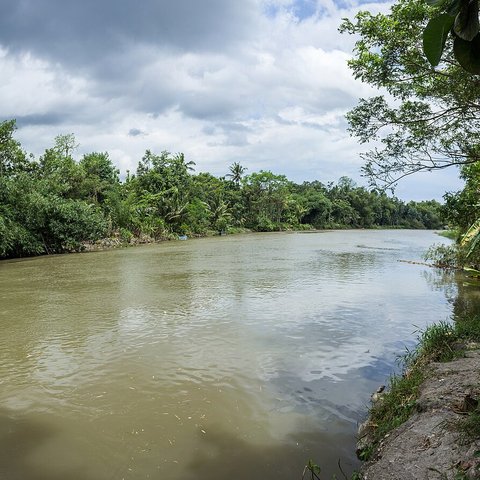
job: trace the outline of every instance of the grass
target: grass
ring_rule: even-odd
[[[419,345],[415,353],[415,361],[426,363],[434,361],[441,362],[446,362],[463,355],[462,349],[458,347],[459,337],[455,324],[443,321],[430,326],[420,334],[419,341]]]
[[[452,240],[457,240],[459,234],[458,230],[444,230],[436,232],[438,235]]]
[[[469,342],[480,342],[480,316],[476,315],[469,315],[457,320],[455,324],[455,332],[459,339]]]
[[[387,393],[378,401],[374,403],[369,413],[371,424],[375,427],[371,446],[364,451],[361,459],[366,461],[370,459],[381,439],[388,433],[405,422],[415,410],[419,388],[425,377],[425,371],[416,364],[412,364],[405,371],[403,375],[393,375],[390,379]]]
[[[401,359],[403,370],[402,375],[394,375],[390,378],[387,392],[376,402],[372,406],[369,413],[370,421],[374,428],[371,438],[371,445],[363,451],[361,460],[370,460],[384,436],[405,422],[416,410],[416,401],[418,397],[420,386],[428,374],[428,363],[433,362],[443,362],[450,361],[465,354],[465,347],[468,342],[480,342],[480,316],[474,315],[458,319],[455,323],[441,322],[427,327],[418,337],[419,341],[415,350],[407,352]],[[466,418],[459,427],[468,438],[480,438],[480,407],[479,407]]]

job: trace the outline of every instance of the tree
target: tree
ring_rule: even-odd
[[[362,156],[365,161],[363,172],[369,177],[372,187],[392,188],[400,178],[421,171],[427,171],[477,162],[480,158],[480,79],[465,71],[453,57],[451,39],[446,40],[444,59],[439,69],[433,70],[422,52],[422,33],[433,10],[421,0],[405,0],[394,5],[389,14],[373,15],[368,12],[359,12],[353,22],[345,18],[339,30],[360,36],[355,45],[354,58],[348,63],[356,78],[385,91],[387,95],[380,95],[367,99],[360,99],[359,103],[347,116],[350,126],[350,132],[358,137],[361,143],[375,142],[374,148]]]
[[[193,199],[189,208],[188,222],[198,233],[202,233],[207,229],[218,231],[227,230],[233,223],[240,224],[239,220],[241,216],[242,208],[241,193],[238,188],[232,188],[231,182],[221,178],[217,178],[208,173],[201,173],[193,177],[191,192]]]
[[[74,150],[75,150],[80,146],[76,141],[75,135],[72,133],[70,134],[63,134],[55,136],[55,143],[54,150],[60,155],[64,157],[70,157]]]
[[[83,170],[85,174],[85,178],[82,187],[84,197],[91,200],[95,203],[99,203],[103,202],[107,194],[119,184],[119,172],[110,159],[107,152],[101,153],[94,152],[84,156],[80,162],[80,166]]]
[[[242,166],[239,162],[234,162],[229,168],[230,173],[226,175],[228,177],[238,186],[240,183],[245,172],[246,172],[247,168]]]
[[[14,139],[13,135],[16,129],[16,120],[8,120],[0,123],[0,178],[4,176],[11,175],[17,172],[25,170],[28,165],[28,161],[24,152],[21,148],[20,142]]]
[[[242,194],[244,196],[249,217],[248,226],[256,230],[267,231],[280,230],[286,219],[290,204],[292,184],[284,175],[276,175],[269,171],[261,171],[244,177]]]
[[[328,197],[328,190],[322,183],[318,181],[312,182],[304,182],[300,185],[297,185],[295,189],[298,196],[298,202],[302,205],[304,212],[300,222],[303,224],[311,225],[317,229],[328,228],[332,226],[332,202]]]
[[[479,195],[480,191],[480,162],[462,167],[460,176],[465,182],[465,187],[461,191],[454,193],[450,192],[445,195],[445,200],[444,215],[448,223],[460,229],[460,233],[465,233],[480,217]]]
[[[142,215],[150,229],[151,222],[155,224],[156,236],[164,234],[163,230],[166,222],[175,232],[182,227],[183,221],[187,217],[192,179],[191,172],[195,164],[191,161],[187,162],[182,153],[172,155],[164,150],[159,156],[147,150],[139,164],[135,178],[129,182],[135,193],[141,206]]]

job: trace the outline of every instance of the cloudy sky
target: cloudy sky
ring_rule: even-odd
[[[360,176],[360,145],[348,135],[344,115],[359,99],[376,93],[371,88],[354,80],[347,67],[354,39],[336,32],[342,17],[352,17],[358,10],[385,11],[390,3],[367,3],[356,0],[0,0],[0,90],[1,120],[17,118],[17,136],[26,150],[38,156],[51,145],[57,134],[74,133],[80,145],[77,155],[93,151],[107,151],[123,173],[129,168],[133,172],[145,150],[181,152],[196,163],[196,170],[224,176],[233,162],[240,162],[249,172],[268,169],[299,182],[306,180],[336,181],[341,175],[348,175],[361,184],[367,184]],[[452,170],[437,174],[423,174],[402,182],[395,193],[401,198],[418,200],[441,197],[445,191],[458,189],[457,172]]]

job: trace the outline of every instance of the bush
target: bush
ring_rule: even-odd
[[[448,245],[438,244],[440,245],[434,245],[430,247],[424,256],[425,261],[430,261],[436,266],[444,268],[457,268],[461,265],[462,261],[462,254],[458,247],[454,244]]]

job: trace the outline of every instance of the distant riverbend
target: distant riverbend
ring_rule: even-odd
[[[193,242],[166,242],[127,249],[6,261],[0,262],[0,375],[1,477],[28,480],[77,478],[92,480],[164,478],[171,480],[298,478],[309,458],[320,465],[325,478],[338,473],[338,459],[347,474],[359,465],[355,457],[355,437],[358,422],[364,418],[370,395],[395,368],[396,356],[415,343],[415,331],[450,316],[455,286],[437,275],[435,270],[398,260],[421,261],[423,252],[433,243],[450,242],[426,230],[354,230],[307,233],[250,234],[199,239]]]

